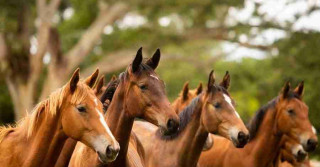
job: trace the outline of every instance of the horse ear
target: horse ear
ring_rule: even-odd
[[[220,82],[220,86],[221,86],[228,90],[228,89],[230,85],[230,76],[228,71],[226,71],[226,73],[221,83]]]
[[[151,68],[155,70],[157,67],[159,63],[161,54],[160,51],[159,47],[151,58],[146,62],[147,65],[151,67]]]
[[[90,76],[84,80],[85,85],[86,83],[91,89],[93,87],[98,77],[99,73],[99,69],[97,68],[95,72]]]
[[[182,97],[183,101],[187,100],[188,98],[189,88],[189,84],[190,83],[186,82],[183,87],[183,92]]]
[[[113,75],[110,81],[113,81],[117,79],[116,75]]]
[[[95,89],[95,93],[96,95],[100,93],[102,88],[104,85],[105,81],[105,77],[103,76],[101,77],[100,77],[96,85],[94,91]]]
[[[301,98],[303,97],[304,89],[304,81],[303,81],[301,82],[300,82],[298,86],[294,89],[294,92],[299,95],[300,99]]]
[[[201,81],[196,90],[196,94],[199,95],[201,92],[202,94],[203,87],[203,83],[202,85]]]
[[[139,70],[140,65],[142,62],[143,57],[142,56],[142,47],[140,47],[140,48],[137,52],[136,56],[132,63],[132,71],[133,73]]]
[[[77,87],[77,83],[79,82],[80,76],[80,71],[79,73],[80,69],[78,67],[73,74],[69,82],[69,84],[70,90],[72,94],[74,93]]]
[[[212,70],[209,75],[208,83],[207,87],[207,91],[210,92],[211,92],[214,86],[215,78],[214,70]]]
[[[287,81],[282,89],[281,94],[282,99],[288,98],[286,97],[288,96],[290,89],[290,83],[291,82]]]

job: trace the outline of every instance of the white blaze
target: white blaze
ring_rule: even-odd
[[[98,101],[96,97],[94,100],[96,106],[98,106]]]
[[[312,126],[312,130],[315,135],[317,132],[314,126]]]
[[[116,140],[115,139],[110,130],[109,127],[108,127],[106,122],[101,112],[96,108],[95,108],[97,112],[99,115],[99,119],[101,123],[104,127],[108,134],[112,139],[112,140]]]
[[[224,94],[223,94],[225,101],[227,101],[228,104],[233,108],[235,113],[238,118],[240,118],[240,116],[236,110],[235,109],[232,103],[231,99],[228,95]]]

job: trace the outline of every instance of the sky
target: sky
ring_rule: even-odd
[[[292,31],[320,31],[320,10],[317,10],[306,16],[304,16],[297,20],[295,20],[295,15],[301,15],[305,14],[310,7],[315,6],[320,7],[320,0],[252,0],[246,0],[244,7],[240,9],[231,7],[228,12],[229,16],[227,20],[228,24],[244,23],[248,23],[254,25],[259,25],[261,22],[260,18],[253,17],[253,13],[255,8],[255,3],[259,3],[260,5],[257,10],[260,15],[264,15],[263,19],[269,21],[279,24],[281,26],[285,26],[292,23]],[[239,46],[236,43],[225,42],[222,44],[224,52],[227,54],[227,60],[234,61],[240,61],[244,57],[250,57],[258,59],[263,59],[269,54],[275,56],[279,53],[275,48],[269,53],[255,49],[251,49]],[[283,30],[271,28],[261,32],[256,35],[254,29],[252,30],[250,35],[255,36],[254,38],[249,38],[244,34],[241,36],[240,34],[239,40],[242,42],[248,42],[253,44],[264,45],[269,45],[280,39],[284,38],[288,35]]]

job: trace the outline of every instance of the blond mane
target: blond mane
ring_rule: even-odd
[[[37,104],[31,112],[31,114],[28,114],[23,118],[15,124],[11,125],[0,126],[0,144],[6,136],[10,133],[18,129],[20,129],[26,136],[26,138],[30,138],[36,130],[37,125],[40,114],[46,114],[46,116],[55,116],[61,107],[62,105],[66,100],[67,95],[70,94],[69,88],[66,85],[59,89],[58,89],[52,93],[50,95],[46,100],[44,100]],[[77,87],[77,88],[73,94],[72,94],[70,103],[71,105],[75,105],[81,103],[87,97],[90,92],[94,95],[93,91],[90,87],[85,84],[81,82],[78,82]]]

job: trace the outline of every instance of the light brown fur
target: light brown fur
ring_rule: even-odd
[[[209,79],[208,86],[208,90],[199,95],[180,115],[180,120],[184,118],[190,117],[190,121],[185,124],[185,127],[179,127],[186,129],[181,129],[179,133],[173,136],[161,136],[155,127],[144,122],[136,122],[134,125],[134,130],[142,144],[145,152],[143,160],[145,165],[154,167],[158,166],[165,167],[180,167],[197,166],[197,162],[207,137],[208,133],[217,132],[225,137],[230,139],[228,132],[229,129],[236,127],[241,131],[248,134],[248,132],[240,119],[236,117],[235,111],[226,103],[223,94],[228,94],[225,89],[216,85],[213,86],[215,80],[211,72]],[[181,116],[188,113],[193,115],[187,116]],[[216,103],[218,103],[222,106],[217,106]]]
[[[275,99],[275,106],[270,105],[270,107],[266,110],[256,135],[243,149],[234,148],[229,141],[214,136],[214,146],[209,150],[202,153],[199,162],[199,167],[227,167],[231,166],[246,167],[248,166],[253,167],[263,167],[272,165],[280,148],[282,135],[287,135],[292,138],[297,140],[302,134],[310,139],[317,140],[317,137],[313,134],[308,117],[308,108],[305,103],[300,100],[303,92],[303,83],[298,86],[294,91],[290,91],[290,84],[287,83],[277,99]],[[289,110],[293,109],[292,114],[295,116],[290,116]],[[290,97],[292,96],[298,96],[296,97]]]
[[[102,164],[94,157],[94,153],[89,151],[82,145],[78,144],[70,162],[70,166],[81,167],[96,165],[121,167],[141,164],[139,158],[139,149],[132,148],[132,146],[136,146],[138,142],[136,142],[130,139],[133,122],[136,117],[142,118],[160,127],[164,132],[168,131],[168,121],[172,120],[178,124],[178,117],[172,109],[168,100],[165,94],[163,81],[160,80],[154,70],[157,66],[160,56],[160,51],[158,50],[151,59],[150,59],[145,63],[141,63],[142,59],[141,48],[137,53],[136,57],[133,62],[119,78],[120,82],[114,94],[114,96],[106,113],[106,119],[111,130],[120,144],[121,148],[118,158],[115,162],[108,164]],[[127,153],[131,154],[130,160],[127,157]]]
[[[93,147],[92,142],[87,139],[98,135],[105,136],[111,145],[118,143],[114,140],[112,140],[113,136],[109,136],[100,123],[93,123],[98,121],[97,111],[92,109],[95,97],[92,90],[86,85],[82,83],[78,83],[79,79],[79,70],[78,68],[67,85],[51,94],[48,99],[41,102],[33,109],[32,114],[27,116],[15,126],[3,127],[1,128],[0,157],[0,162],[1,166],[12,167],[30,167],[53,166],[60,152],[64,142],[68,136],[85,143],[92,148]],[[91,119],[81,120],[84,122],[77,125],[74,124],[73,117],[80,117],[75,109],[78,104],[86,105],[88,116],[92,117]],[[102,110],[102,103],[95,108]],[[76,131],[70,131],[70,126],[74,126],[72,129]],[[89,134],[87,129],[90,128],[91,132]]]

